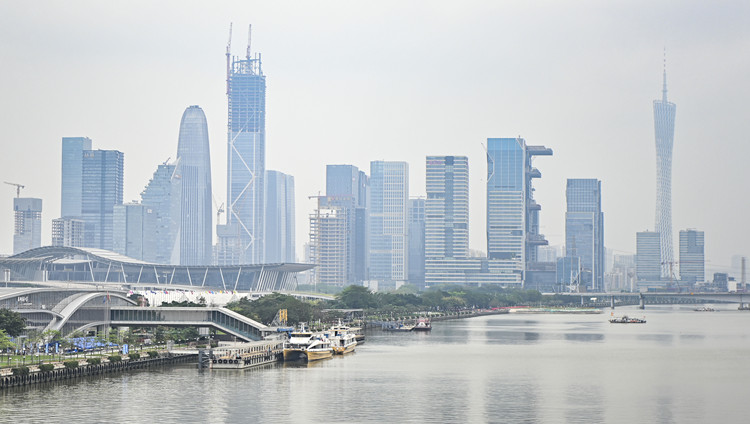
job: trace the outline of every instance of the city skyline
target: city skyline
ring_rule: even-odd
[[[406,161],[410,166],[410,195],[424,195],[423,157],[436,154],[466,155],[473,164],[483,163],[482,143],[487,137],[512,134],[555,149],[555,157],[545,161],[535,195],[543,209],[539,230],[556,246],[564,243],[564,186],[566,178],[598,178],[606,188],[601,202],[608,214],[606,247],[621,252],[635,253],[635,232],[653,228],[654,197],[653,118],[649,105],[661,83],[661,50],[666,43],[670,62],[670,99],[680,104],[672,179],[673,229],[700,228],[707,233],[706,268],[725,271],[732,255],[744,253],[742,243],[749,230],[741,225],[738,231],[723,222],[743,222],[739,212],[748,209],[740,172],[746,126],[738,105],[749,92],[742,79],[750,64],[738,54],[748,43],[747,30],[726,23],[743,22],[748,10],[730,4],[690,12],[658,6],[640,19],[628,14],[621,22],[613,22],[623,10],[634,13],[643,3],[626,6],[601,7],[586,11],[613,24],[608,34],[588,21],[574,29],[580,8],[564,10],[551,4],[548,12],[522,7],[507,9],[508,18],[538,18],[549,32],[540,36],[523,29],[513,39],[522,46],[516,48],[501,41],[516,28],[489,23],[507,11],[499,6],[470,4],[459,8],[444,3],[427,12],[431,20],[413,25],[367,6],[344,8],[354,14],[350,23],[325,20],[325,30],[316,32],[301,17],[312,10],[304,7],[286,17],[270,6],[252,8],[256,50],[264,51],[269,76],[268,167],[296,176],[298,254],[299,258],[308,212],[315,208],[306,197],[324,190],[325,164],[349,162],[363,170],[374,159]],[[122,150],[127,157],[124,201],[135,200],[158,164],[173,155],[174,123],[188,104],[200,104],[206,112],[211,133],[212,169],[217,195],[225,184],[226,100],[223,77],[227,24],[243,14],[228,10],[210,12],[194,27],[179,24],[165,33],[143,23],[143,35],[124,30],[144,18],[128,15],[109,30],[50,4],[49,17],[9,8],[1,19],[7,37],[27,28],[33,33],[28,38],[16,36],[1,48],[8,58],[4,90],[8,94],[0,106],[6,113],[9,140],[2,164],[3,179],[27,185],[20,195],[44,199],[42,245],[50,244],[50,225],[59,204],[59,143],[60,137],[85,136],[95,140],[97,148]],[[471,248],[485,251],[481,168],[472,167]],[[12,252],[12,189],[0,197],[0,253]],[[362,58],[385,51],[411,64],[396,73]],[[375,44],[371,28],[357,29],[368,15],[388,28],[388,34]],[[637,18],[645,21],[643,32],[627,40],[618,39]],[[38,61],[51,57],[61,66],[56,76],[44,75]],[[110,82],[123,78],[123,70],[139,83],[122,91]],[[22,117],[39,113],[47,118],[44,126],[25,126]],[[89,23],[98,40],[89,39],[89,29],[51,36],[83,22]],[[514,55],[523,65],[520,72],[496,66]],[[466,79],[462,93],[439,82],[450,78]],[[702,206],[727,202],[729,216],[719,220],[717,209]],[[457,61],[438,69],[447,51],[457,55]],[[41,97],[40,89],[29,89],[29,80],[57,95]],[[497,40],[497,54],[475,54]],[[451,35],[434,31],[455,18]],[[416,5],[399,12],[406,17],[419,15]],[[550,43],[566,51],[569,57],[562,57],[545,45]],[[443,114],[449,103],[462,104],[461,110]],[[715,154],[716,149],[740,151],[731,157]],[[152,105],[133,106],[135,99],[146,97]],[[144,40],[173,49],[149,49]],[[663,17],[674,12],[671,23],[663,29]],[[115,125],[125,115],[132,128]],[[352,52],[344,61],[336,51]],[[350,40],[336,39],[346,29]],[[100,7],[95,9],[105,16],[112,11]],[[328,62],[325,73],[315,69]],[[111,84],[115,93],[100,89]],[[601,108],[602,97],[612,101]],[[149,95],[162,89],[158,99]],[[362,53],[349,48],[362,45]]]

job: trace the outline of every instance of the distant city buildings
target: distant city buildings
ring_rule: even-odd
[[[161,264],[179,264],[179,247],[176,243],[180,222],[180,191],[176,190],[181,186],[176,182],[179,178],[175,173],[176,168],[175,164],[159,164],[152,178],[141,193],[141,203],[146,209],[146,213],[153,214],[153,218],[145,222],[146,227],[144,236],[146,240],[142,259],[147,262]]]
[[[217,227],[217,234],[219,238],[218,257],[221,264],[258,264],[263,262],[264,250],[265,208],[264,204],[266,91],[266,78],[262,71],[260,52],[252,56],[249,43],[245,59],[230,56],[230,49],[227,45],[228,146],[226,224]]]
[[[113,209],[115,205],[122,204],[124,163],[124,154],[116,150],[92,150],[92,141],[85,137],[62,137],[61,211],[61,218],[69,220],[74,219],[83,221],[83,247],[88,247],[113,250]],[[57,223],[57,233],[54,237],[57,242],[75,242],[76,235],[64,235],[65,229],[74,231],[74,226],[64,224],[65,220]]]
[[[149,240],[147,231],[154,226],[147,221],[155,219],[155,214],[149,213],[149,209],[140,203],[130,203],[114,206],[113,217],[113,251],[128,257],[140,260],[144,260],[144,253],[148,248],[148,244]]]
[[[267,170],[265,181],[266,186],[265,191],[266,198],[265,202],[265,250],[264,263],[278,263],[295,262],[295,222],[294,177],[278,171]]]
[[[637,291],[636,278],[636,259],[635,255],[621,255],[615,254],[613,257],[613,265],[611,271],[605,274],[605,283],[606,291],[612,292],[623,291],[632,292]]]
[[[172,199],[178,202],[179,215],[174,217],[179,220],[177,236],[177,246],[179,246],[179,265],[212,265],[212,194],[209,141],[205,114],[199,106],[190,106],[184,112],[181,120],[173,183],[179,186]]]
[[[36,198],[23,198],[17,197],[13,199],[14,217],[13,254],[17,254],[27,250],[41,246],[41,229],[42,199]]]
[[[594,179],[568,179],[566,189],[567,211],[565,216],[566,252],[566,257],[577,257],[581,259],[582,274],[580,283],[587,287],[589,291],[604,292],[604,236],[603,213],[601,209],[601,181]]]
[[[667,101],[667,91],[666,68],[663,73],[663,82],[662,99],[653,101],[656,149],[656,219],[655,230],[660,236],[660,252],[661,276],[669,280],[674,277],[673,270],[674,260],[673,249],[672,216],[671,204],[672,156],[675,122],[676,104]]]
[[[403,162],[372,161],[370,171],[370,186],[371,194],[369,236],[369,279],[378,281],[380,287],[398,286],[407,280],[408,254],[408,228],[407,224],[409,191],[409,179],[408,164]]]
[[[84,247],[84,237],[85,223],[82,219],[76,218],[57,218],[52,220],[52,236],[51,238],[52,246],[59,247]]]
[[[679,238],[679,251],[680,255],[679,260],[680,284],[687,284],[690,288],[697,283],[701,283],[705,281],[705,267],[704,244],[704,232],[692,229],[688,229],[680,231]]]
[[[366,174],[353,165],[326,165],[326,196],[317,196],[318,204],[316,209],[310,216],[310,240],[309,247],[310,261],[318,266],[313,271],[315,283],[342,286],[361,283],[367,279],[368,250],[368,205],[370,197],[370,180]]]
[[[636,233],[636,275],[639,291],[645,291],[649,288],[659,288],[663,287],[661,275],[661,235],[657,232],[644,231]]]
[[[82,173],[81,218],[84,222],[84,247],[88,247],[109,250],[113,250],[113,216],[114,206],[123,203],[124,154],[116,150],[83,150]]]
[[[86,137],[62,137],[62,156],[61,191],[61,217],[82,217],[83,163],[83,152],[92,150],[92,140]]]
[[[425,212],[426,203],[424,198],[420,197],[411,197],[409,201],[408,226],[408,281],[419,289],[423,289],[425,286],[425,234],[426,229]]]

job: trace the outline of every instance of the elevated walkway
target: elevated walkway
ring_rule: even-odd
[[[245,341],[253,341],[262,340],[266,334],[276,333],[276,329],[262,324],[223,307],[113,307],[110,312],[111,321],[107,324],[114,326],[179,326],[212,327]]]

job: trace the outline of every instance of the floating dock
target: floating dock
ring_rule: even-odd
[[[211,357],[210,366],[213,369],[243,369],[279,361],[283,354],[284,340],[265,340],[253,342],[234,344],[213,349],[210,353]]]

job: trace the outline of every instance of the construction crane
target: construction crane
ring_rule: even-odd
[[[23,188],[25,188],[25,186],[20,184],[9,182],[6,181],[5,184],[11,185],[16,187],[17,197],[17,198],[20,197],[20,190]]]
[[[221,214],[225,212],[224,205],[224,203],[221,203],[221,205],[218,205],[218,202],[217,202],[215,197],[212,196],[212,201],[213,199],[214,206],[217,210],[216,226],[220,224],[220,218]]]

